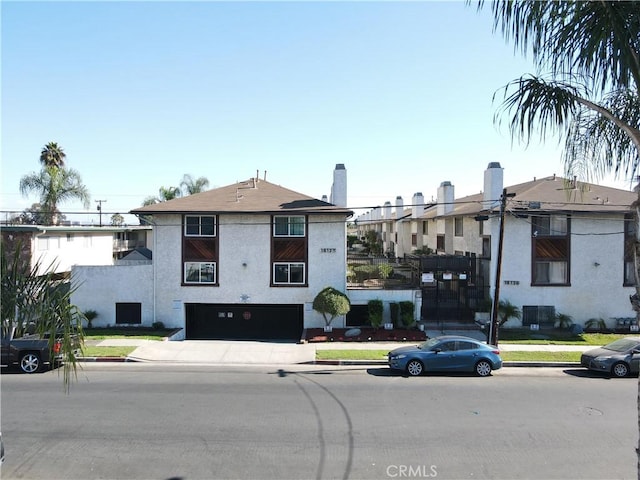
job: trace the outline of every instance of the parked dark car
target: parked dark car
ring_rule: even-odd
[[[626,337],[610,343],[602,347],[584,352],[581,357],[581,365],[591,370],[605,373],[615,377],[625,377],[632,373],[636,374],[639,372],[640,356],[640,337]]]
[[[56,340],[53,345],[53,356],[50,352],[49,339],[40,337],[39,335],[28,335],[17,338],[12,338],[12,336],[3,334],[1,341],[1,364],[5,366],[18,366],[23,373],[33,373],[44,370],[45,366],[52,366],[61,359],[60,355],[61,351],[61,344],[59,340]]]
[[[483,343],[470,337],[462,336],[441,336],[432,338],[421,344],[412,346],[400,347],[388,353],[388,363],[391,369],[403,371],[412,376],[420,375],[425,372],[474,372],[480,376],[489,376],[493,370],[502,368],[502,360],[497,347]]]

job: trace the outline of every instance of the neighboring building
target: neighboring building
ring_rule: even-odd
[[[10,251],[14,251],[20,243],[23,256],[29,259],[31,266],[39,265],[42,274],[53,266],[56,273],[70,272],[74,265],[113,265],[116,260],[129,253],[138,247],[147,247],[151,241],[152,229],[148,226],[101,227],[73,226],[4,225],[1,228],[3,245]]]
[[[507,187],[501,267],[500,299],[509,301],[523,311],[522,321],[510,320],[509,325],[553,324],[557,312],[571,316],[574,322],[583,325],[590,319],[603,319],[609,327],[616,327],[619,319],[627,321],[635,316],[630,306],[629,297],[634,291],[632,204],[637,198],[636,193],[612,188],[566,180],[555,175]],[[481,310],[482,299],[493,295],[497,271],[503,178],[503,170],[498,163],[490,163],[484,175],[483,193],[456,199],[452,182],[442,182],[438,189],[436,205],[426,208],[421,216],[408,218],[403,211],[396,223],[397,234],[404,232],[404,238],[395,241],[396,255],[407,253],[398,246],[409,244],[416,248],[427,247],[438,255],[423,257],[422,316],[426,322],[454,321],[473,322],[473,313]],[[379,218],[358,218],[357,223],[369,229],[385,228]],[[411,221],[411,233],[397,225]]]
[[[258,178],[252,179],[190,196],[134,209],[131,213],[144,217],[154,228],[153,261],[149,264],[123,264],[107,267],[80,267],[73,270],[81,285],[71,300],[82,309],[94,309],[100,314],[93,324],[133,324],[150,326],[153,322],[161,322],[167,327],[182,328],[183,337],[189,339],[225,338],[282,339],[300,339],[303,328],[322,327],[323,317],[312,309],[313,298],[326,286],[346,291],[346,223],[352,212],[346,208],[309,197]],[[338,188],[346,188],[346,182],[339,181],[332,189],[332,198],[343,198]],[[336,326],[345,325],[343,318],[335,321]],[[339,172],[338,179],[346,178],[346,172]]]

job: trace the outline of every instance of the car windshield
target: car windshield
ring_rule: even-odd
[[[623,338],[615,341],[606,345],[602,348],[613,351],[618,352],[623,352],[631,349],[637,347],[639,342],[635,340],[627,339]]]
[[[418,348],[425,350],[427,350],[431,348],[440,342],[441,341],[437,338],[432,338],[419,345],[418,344]]]

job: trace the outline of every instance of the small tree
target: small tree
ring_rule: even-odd
[[[368,302],[368,312],[369,320],[372,326],[377,329],[382,325],[383,319],[383,304],[382,300],[377,299],[373,299]]]
[[[98,313],[94,310],[87,310],[83,312],[83,314],[87,321],[87,328],[91,329],[92,328],[93,328],[92,322],[98,315]]]
[[[331,323],[337,316],[346,315],[350,310],[350,303],[349,299],[344,293],[339,291],[332,287],[326,287],[318,293],[313,302],[313,309],[321,313],[324,319],[326,326],[329,327]]]

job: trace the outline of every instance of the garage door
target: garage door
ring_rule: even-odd
[[[278,305],[214,304],[186,304],[186,339],[222,339],[255,340],[300,340],[303,328],[303,305]]]

